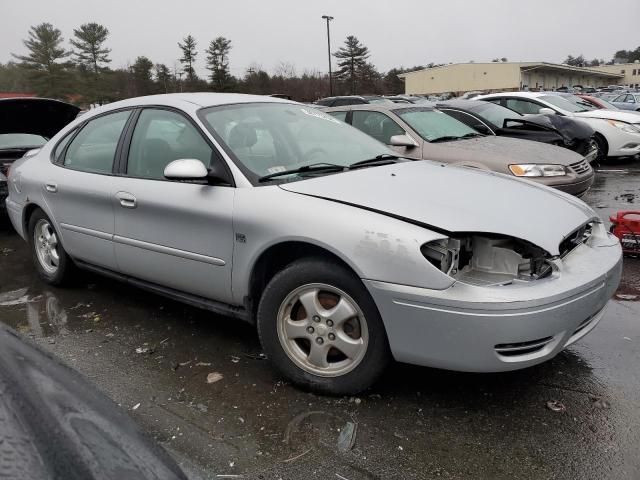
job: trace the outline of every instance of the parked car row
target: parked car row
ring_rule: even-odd
[[[356,105],[325,109],[327,113],[346,122],[391,147],[402,157],[433,160],[445,163],[493,171],[512,176],[526,178],[579,196],[585,193],[593,183],[594,172],[585,156],[550,145],[500,136],[490,132],[482,133],[455,118],[459,111],[450,111],[448,115],[439,109],[425,106],[392,104],[388,105]],[[588,130],[587,141],[592,136]]]
[[[548,360],[595,328],[620,280],[622,261],[620,242],[605,229],[597,214],[580,200],[543,184],[580,194],[594,178],[585,156],[568,149],[499,135],[485,135],[432,106],[386,103],[331,108],[330,115],[316,108],[273,97],[227,94],[197,93],[160,95],[125,100],[92,110],[68,124],[36,152],[15,161],[8,170],[9,194],[5,205],[15,230],[29,243],[36,271],[44,281],[58,286],[72,278],[76,266],[255,325],[266,356],[284,377],[303,387],[331,394],[353,394],[373,384],[390,360],[461,371],[494,372],[527,367]]]
[[[591,108],[585,101],[579,102],[572,100],[579,98],[569,94],[564,94],[556,92],[501,92],[475,97],[479,100],[489,101],[506,107],[524,115],[531,114],[541,114],[559,115],[580,120],[593,128],[595,132],[594,139],[598,147],[598,158],[629,156],[640,154],[640,115],[633,112]]]

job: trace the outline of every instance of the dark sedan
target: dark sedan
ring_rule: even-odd
[[[557,115],[529,115],[525,116],[509,109],[493,103],[479,100],[454,100],[436,104],[437,108],[483,134],[509,137],[536,141],[564,147],[574,151],[585,157],[590,163],[597,158],[597,147],[592,138],[594,131],[590,126],[570,118]]]

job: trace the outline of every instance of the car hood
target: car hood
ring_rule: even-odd
[[[52,99],[32,98],[14,98],[0,100],[0,134],[20,133],[38,135],[48,138],[52,137],[70,122],[75,119],[80,109],[73,105]]]
[[[425,142],[423,149],[423,158],[447,162],[471,162],[483,164],[494,170],[508,174],[508,164],[536,163],[557,164],[566,166],[580,161],[582,157],[571,150],[543,143],[500,136],[487,136],[461,140],[438,143],[431,143]]]
[[[593,118],[617,120],[629,123],[640,123],[640,116],[635,112],[623,111],[601,109],[583,112],[573,114],[577,117],[582,117]]]
[[[496,173],[468,168],[454,167],[428,161],[414,161],[368,168],[279,185],[284,190],[346,204],[377,212],[448,233],[477,232],[501,234],[528,241],[544,249],[552,255],[558,255],[560,242],[571,233],[587,222],[597,218],[596,213],[581,201],[556,190]]]

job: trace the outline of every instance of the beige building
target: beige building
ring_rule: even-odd
[[[635,63],[628,63],[609,65],[604,65],[592,68],[608,73],[620,74],[624,77],[616,83],[634,88],[640,88],[640,61],[636,61]]]
[[[405,78],[405,94],[440,94],[450,92],[457,95],[470,91],[498,91],[527,89],[532,90],[549,90],[576,85],[589,86],[603,86],[622,83],[624,74],[587,68],[541,62],[493,62],[491,63],[466,63],[452,64],[420,70],[399,75],[400,78]]]

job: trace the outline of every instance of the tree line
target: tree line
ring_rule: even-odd
[[[198,41],[190,34],[177,43],[179,68],[153,62],[148,56],[138,56],[129,66],[111,69],[111,49],[107,47],[109,29],[93,21],[75,28],[67,47],[61,31],[48,23],[31,26],[23,43],[27,53],[12,53],[14,60],[0,65],[0,91],[34,92],[39,96],[70,100],[82,104],[101,104],[136,96],[163,93],[198,91],[234,92],[258,94],[283,94],[302,101],[311,101],[327,95],[329,90],[329,76],[318,71],[307,71],[297,74],[295,66],[282,61],[275,69],[275,73],[270,74],[258,64],[251,64],[241,77],[235,77],[230,72],[231,40],[222,36],[211,39],[202,53],[198,49]],[[333,54],[337,61],[338,69],[333,76],[333,91],[338,94],[372,93],[377,94],[396,94],[404,92],[404,83],[396,76],[401,73],[426,67],[418,66],[409,69],[395,68],[383,74],[369,61],[370,51],[354,36],[349,36],[342,47]],[[199,78],[195,68],[202,60],[208,73],[206,78]]]
[[[92,21],[76,27],[67,47],[61,31],[48,22],[32,26],[23,42],[27,53],[13,53],[14,60],[0,66],[0,91],[32,92],[40,96],[69,100],[82,105],[101,104],[136,96],[163,93],[199,91],[234,92],[258,94],[284,94],[300,101],[312,101],[329,93],[329,76],[316,70],[297,73],[294,65],[281,62],[270,75],[260,64],[251,64],[239,78],[230,73],[231,40],[222,36],[214,37],[200,53],[198,49],[198,41],[190,34],[177,43],[178,63],[173,69],[162,63],[155,63],[146,56],[138,56],[130,66],[111,68],[111,49],[107,47],[109,28]],[[408,68],[398,67],[381,73],[370,60],[370,51],[357,37],[350,35],[333,55],[338,67],[332,78],[334,94],[399,94],[404,92],[404,82],[397,76],[401,73],[443,65],[431,63]],[[565,62],[572,65],[593,65],[604,60],[586,61],[582,55],[575,57],[570,55]],[[640,46],[635,51],[616,51],[615,58],[640,59]],[[206,78],[199,78],[195,68],[202,60],[207,71]],[[507,57],[495,58],[492,62],[507,62]]]

